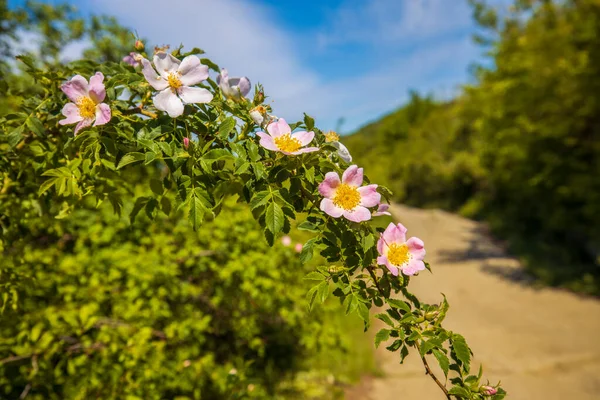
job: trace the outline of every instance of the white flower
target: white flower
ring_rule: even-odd
[[[235,78],[229,78],[227,69],[222,68],[221,72],[217,77],[217,82],[222,92],[227,98],[231,98],[237,101],[241,100],[244,97],[249,93],[251,86],[251,82],[247,77]]]
[[[187,56],[181,61],[170,54],[163,52],[158,52],[153,59],[155,70],[147,59],[142,59],[142,71],[149,84],[155,89],[160,91],[153,99],[155,107],[159,110],[167,112],[170,117],[177,117],[183,114],[184,108],[184,104],[195,103],[209,103],[213,97],[212,93],[206,89],[191,86],[195,85],[208,78],[208,67],[201,64],[199,58],[195,56]]]
[[[353,162],[352,161],[352,157],[349,152],[347,148],[340,142],[339,141],[335,141],[330,143],[337,148],[337,152],[340,158],[346,162],[349,163]]]

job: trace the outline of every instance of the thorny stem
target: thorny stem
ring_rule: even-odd
[[[447,399],[451,400],[450,395],[444,384],[442,384],[432,371],[429,366],[427,361],[424,355],[420,357],[424,365],[427,375],[429,375],[440,388],[444,393]],[[383,291],[379,285],[379,283],[373,271],[373,267],[368,265],[367,269],[377,288],[379,293],[382,297],[387,299]],[[421,354],[420,350],[420,346],[418,342],[415,342],[415,346],[420,355]]]

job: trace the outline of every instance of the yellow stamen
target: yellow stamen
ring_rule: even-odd
[[[88,119],[94,118],[96,113],[96,103],[88,96],[83,96],[78,99],[77,104],[81,117]]]
[[[266,107],[265,107],[261,105],[255,107],[250,111],[256,111],[263,115],[267,113],[267,111]]]
[[[180,75],[177,73],[170,73],[168,77],[168,83],[170,87],[174,90],[180,89],[179,88],[183,85],[180,79]]]
[[[341,183],[337,188],[333,199],[332,200],[335,205],[346,210],[351,210],[360,204],[361,197],[356,187],[347,184]]]
[[[387,257],[390,263],[397,266],[401,266],[407,263],[410,259],[410,255],[408,247],[405,243],[400,245],[393,243],[389,247]]]
[[[330,142],[339,141],[339,136],[336,132],[332,131],[328,131],[330,132],[325,133],[326,142]]]
[[[282,151],[291,153],[299,150],[302,146],[301,142],[296,138],[292,137],[291,134],[285,134],[275,138],[274,137],[274,141],[277,147]]]

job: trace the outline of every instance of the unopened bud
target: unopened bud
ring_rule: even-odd
[[[429,312],[425,314],[425,318],[427,321],[431,321],[431,320],[435,319],[435,318],[438,314],[438,312]]]
[[[189,142],[190,142],[189,138],[185,137],[183,139],[183,144],[186,149],[189,147]]]
[[[253,99],[254,104],[260,104],[264,102],[265,96],[263,91],[261,90],[260,90],[255,93],[254,100]]]
[[[491,396],[495,395],[498,392],[496,388],[490,386],[484,385],[485,386],[481,386],[479,392],[487,396]]]
[[[134,46],[135,50],[139,51],[143,51],[145,47],[144,43],[140,40],[138,40],[140,39],[136,40]]]

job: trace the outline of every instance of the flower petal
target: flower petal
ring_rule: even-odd
[[[291,135],[293,139],[294,138],[300,141],[301,145],[304,146],[308,144],[313,140],[314,136],[314,132],[310,131],[311,132],[299,131],[301,132],[296,132]]]
[[[336,172],[327,172],[324,179],[319,185],[318,190],[321,195],[327,198],[332,198],[335,194],[336,189],[341,183],[339,176]]]
[[[97,104],[103,102],[106,96],[105,86],[103,85],[104,75],[100,72],[96,72],[96,74],[90,78],[89,85],[89,94],[92,99]]]
[[[386,215],[391,216],[391,213],[387,211],[389,209],[389,205],[384,203],[382,203],[378,205],[378,207],[377,211],[373,213],[373,216],[379,216]]]
[[[176,94],[169,88],[167,88],[159,93],[155,96],[153,101],[156,108],[162,111],[166,111],[170,117],[174,118],[179,116],[183,114],[184,108],[182,102]]]
[[[378,265],[385,265],[393,276],[398,276],[399,274],[399,270],[397,267],[390,263],[386,256],[378,256],[377,261]]]
[[[352,157],[349,152],[347,148],[341,143],[337,141],[331,142],[331,144],[338,149],[337,153],[340,158],[344,161],[348,163],[352,162]]]
[[[325,198],[321,201],[320,205],[320,209],[327,214],[335,218],[339,218],[343,215],[344,211],[343,209],[336,206],[331,199]]]
[[[405,235],[407,230],[400,222],[397,226],[392,223],[391,222],[383,233],[382,237],[386,244],[389,245],[393,243],[401,244],[405,243],[406,239]]]
[[[285,120],[285,119],[281,118],[276,121],[275,121],[268,125],[267,130],[270,135],[274,137],[277,137],[282,135],[289,134],[291,133],[291,129]]]
[[[157,71],[163,78],[167,79],[170,73],[177,72],[181,62],[176,58],[170,54],[165,52],[160,52],[155,54],[153,60]]]
[[[86,79],[80,75],[76,75],[68,81],[61,86],[61,90],[65,93],[70,100],[74,102],[77,102],[79,98],[83,97],[88,95],[88,83]]]
[[[387,244],[382,235],[381,235],[377,243],[377,249],[379,254],[383,256],[386,254]]]
[[[250,80],[246,77],[239,78],[229,78],[229,85],[233,90],[236,94],[237,97],[244,97],[249,93],[251,86]]]
[[[68,103],[64,105],[64,106],[61,112],[66,118],[59,121],[59,124],[63,125],[72,124],[79,122],[84,119],[80,114],[79,109],[76,104],[72,103]]]
[[[273,140],[271,136],[264,132],[257,132],[256,134],[259,138],[260,136],[260,142],[259,140],[260,145],[268,150],[275,151],[279,151],[278,147],[276,145]]]
[[[94,125],[94,126],[103,125],[109,122],[111,118],[111,110],[109,106],[105,103],[102,103],[96,106],[96,119]]]
[[[317,147],[305,147],[293,152],[283,152],[284,154],[293,155],[297,155],[299,154],[313,152],[321,150]]]
[[[361,200],[360,205],[366,207],[375,207],[380,203],[381,199],[381,195],[377,191],[377,184],[371,184],[366,186],[360,187],[357,190],[361,196]]]
[[[424,244],[422,240],[416,237],[411,237],[406,243],[409,251],[412,255],[414,260],[422,260],[425,258],[426,252],[424,248]]]
[[[144,76],[150,85],[156,90],[160,91],[165,89],[169,86],[168,81],[164,79],[159,75],[157,74],[155,70],[147,59],[143,58],[141,59],[142,66],[142,72]]]
[[[184,58],[179,66],[178,71],[181,74],[180,79],[184,86],[188,86],[195,85],[208,78],[209,75],[208,70],[208,66],[201,64],[200,59],[196,56],[192,55]]]
[[[351,185],[357,186],[361,186],[363,181],[363,168],[358,168],[357,165],[353,165],[348,167],[343,174],[342,178],[342,182]]]
[[[408,265],[401,269],[404,274],[409,276],[414,274],[425,269],[424,261],[420,260],[412,259],[408,264]]]
[[[74,136],[76,136],[80,130],[91,125],[93,121],[93,119],[82,119],[76,126],[74,132]]]
[[[206,89],[197,87],[190,87],[184,86],[178,89],[178,93],[182,101],[187,104],[194,103],[208,103],[212,101],[213,97],[212,93]]]
[[[343,214],[345,218],[351,221],[356,222],[361,222],[366,221],[371,219],[371,215],[370,211],[366,208],[361,206],[357,206],[353,210],[347,211],[349,210],[345,210]]]

